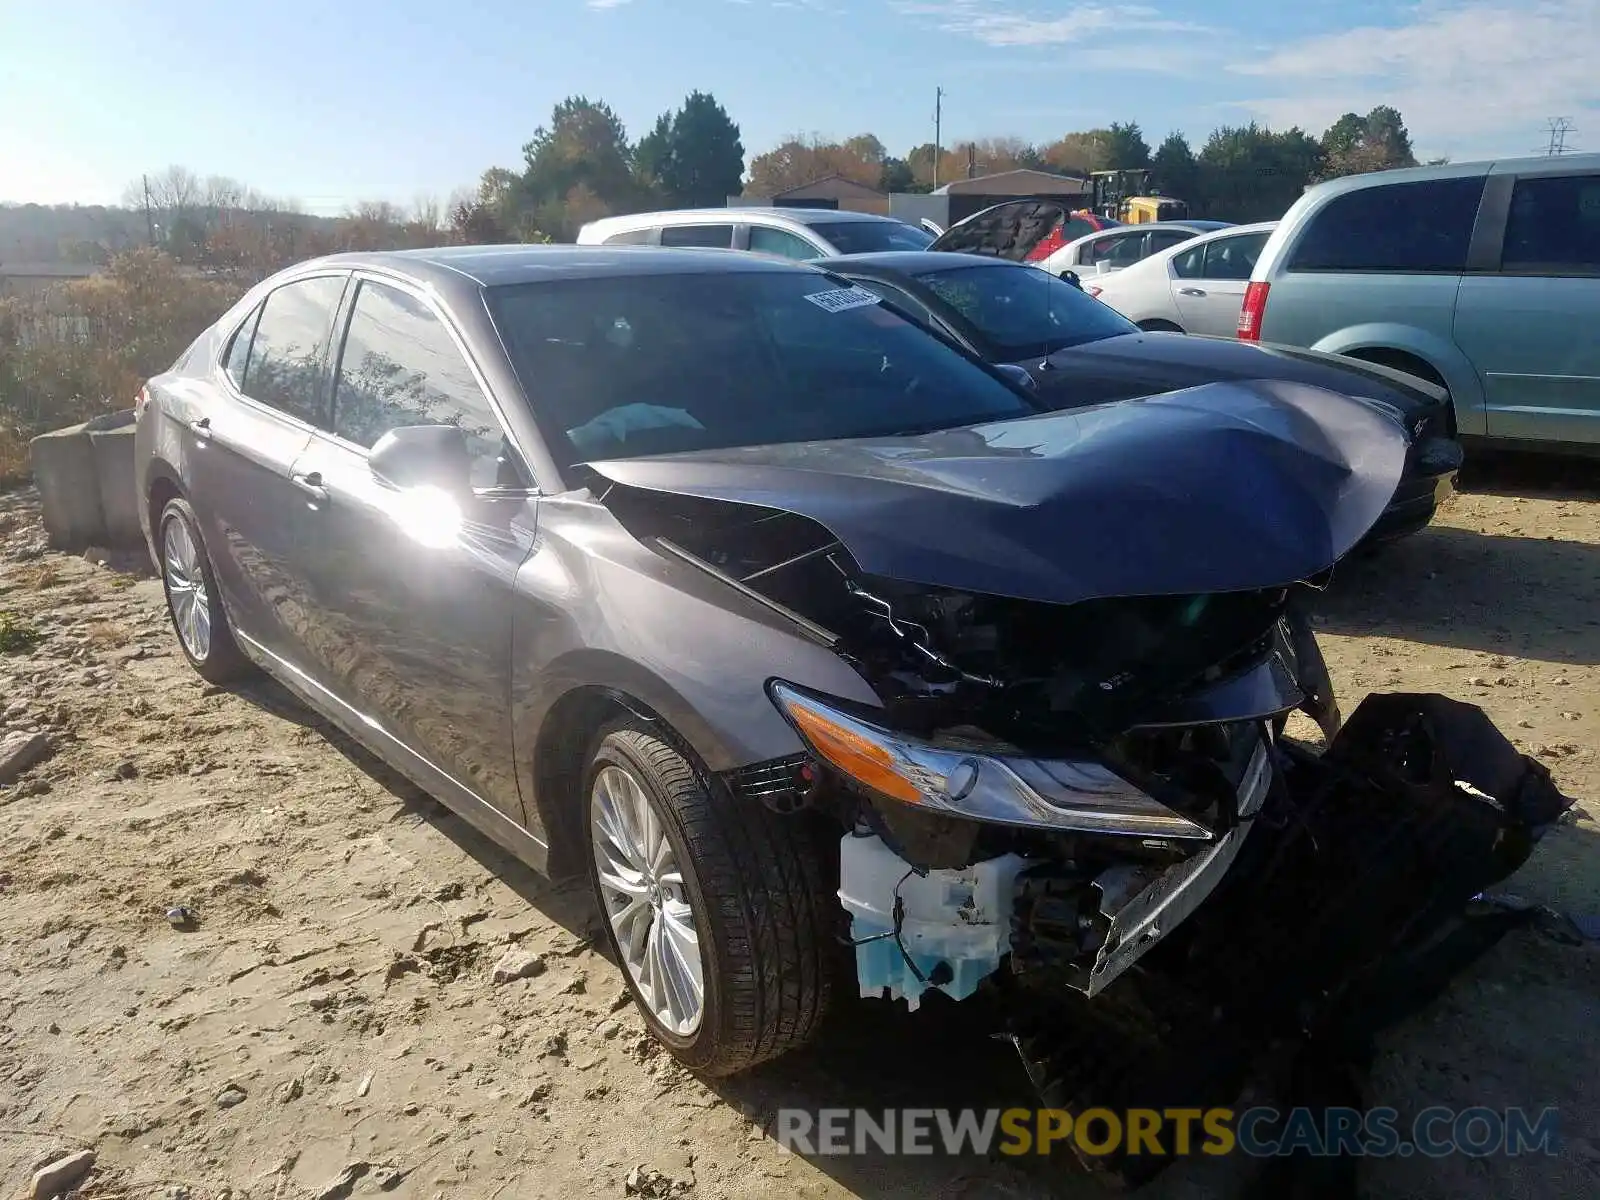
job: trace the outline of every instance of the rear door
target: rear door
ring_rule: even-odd
[[[1600,443],[1600,172],[1577,173],[1554,167],[1492,175],[1484,204],[1490,258],[1462,280],[1455,316],[1454,339],[1483,381],[1489,437],[1591,444]]]
[[[1408,350],[1419,338],[1449,345],[1458,293],[1486,180],[1482,174],[1463,174],[1403,183],[1376,183],[1335,194],[1301,221],[1292,210],[1277,229],[1286,236],[1282,252],[1266,264],[1269,286],[1259,340],[1342,352],[1351,347],[1391,345]]]
[[[538,507],[528,472],[464,346],[434,299],[394,280],[359,277],[348,313],[334,382],[330,429],[313,437],[294,465],[294,474],[320,491],[308,552],[300,559],[304,590],[316,617],[310,668],[317,682],[378,731],[510,818],[523,820],[513,766],[509,696],[514,575],[533,545]],[[458,498],[397,489],[375,478],[368,466],[368,449],[392,427],[448,423],[464,430],[473,462],[473,495]]]
[[[219,584],[238,632],[270,653],[291,663],[300,663],[309,612],[292,564],[299,551],[305,497],[292,480],[292,466],[326,412],[330,344],[335,315],[348,280],[348,271],[301,278],[272,290],[231,336],[218,369],[218,384],[227,399],[191,425],[191,496]]]
[[[1217,238],[1174,255],[1170,263],[1170,284],[1180,323],[1186,332],[1211,336],[1231,337],[1235,334],[1243,297],[1256,262],[1271,232],[1264,230]]]

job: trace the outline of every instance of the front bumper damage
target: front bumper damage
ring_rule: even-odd
[[[929,931],[929,877],[955,902],[950,924],[966,935],[944,945],[959,951],[981,943],[993,966],[986,983],[1045,1105],[1066,1109],[1229,1105],[1270,1050],[1359,1064],[1379,1030],[1428,1002],[1525,913],[1472,914],[1472,899],[1515,871],[1570,804],[1540,763],[1519,753],[1478,708],[1436,695],[1388,694],[1367,697],[1321,754],[1295,741],[1263,736],[1241,786],[1238,821],[1205,849],[1161,871],[1134,867],[1102,871],[1085,886],[1056,864],[1043,867],[1012,858],[977,864],[962,874],[989,887],[976,903],[961,904],[965,891],[930,871],[918,896],[911,971],[885,973],[885,925],[862,919],[859,896],[850,903],[854,931],[877,933],[869,956],[857,945],[862,991],[914,994],[929,986],[968,996],[977,989],[970,960],[945,969],[923,952],[941,940]],[[1084,1164],[1130,1184],[1152,1177],[1170,1158],[1111,1155]],[[1011,879],[1010,896],[996,900],[995,885]],[[878,864],[879,878],[896,876],[894,864]],[[847,856],[842,893],[854,886]]]

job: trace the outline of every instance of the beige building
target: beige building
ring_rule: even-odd
[[[889,208],[888,194],[839,174],[831,174],[770,197],[747,194],[729,198],[730,206],[752,206],[811,207],[887,215]]]
[[[992,198],[997,202],[1002,199],[1016,197],[1078,197],[1087,202],[1092,193],[1092,185],[1087,179],[1024,168],[952,181],[935,190],[934,194],[951,195],[976,195]]]

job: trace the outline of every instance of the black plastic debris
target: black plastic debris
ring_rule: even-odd
[[[1379,1031],[1426,1006],[1509,930],[1530,923],[1535,911],[1488,907],[1474,901],[1521,866],[1537,841],[1571,804],[1542,764],[1518,752],[1479,708],[1436,695],[1390,694],[1367,697],[1321,755],[1293,742],[1280,743],[1281,782],[1217,892],[1141,962],[1093,1001],[1047,986],[1038,974],[1011,980],[1015,1043],[1044,1103],[1069,1110],[1231,1106],[1249,1081],[1266,1076],[1279,1108],[1360,1105],[1361,1084]],[[1258,1182],[1261,1196],[1355,1197],[1354,1160],[1275,1159]],[[1118,1153],[1083,1164],[1124,1186],[1145,1183],[1172,1158]]]

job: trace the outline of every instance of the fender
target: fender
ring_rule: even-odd
[[[1412,355],[1433,367],[1444,380],[1451,394],[1458,430],[1462,435],[1487,435],[1486,399],[1480,377],[1471,363],[1453,342],[1413,326],[1388,321],[1347,327],[1332,333],[1312,344],[1311,349],[1337,354],[1363,350],[1392,350]]]

